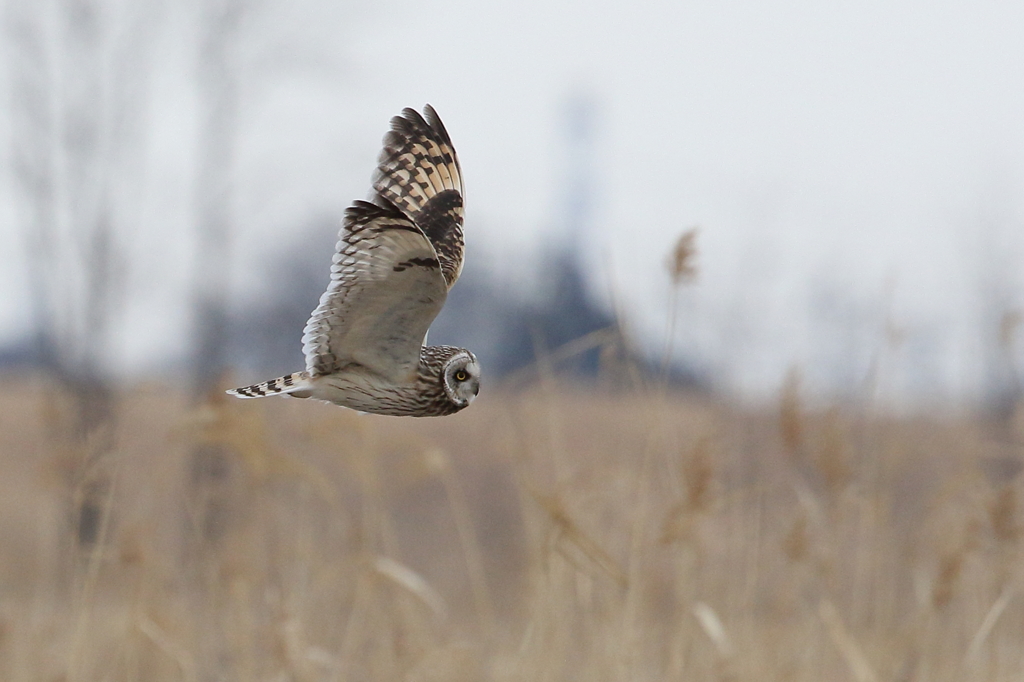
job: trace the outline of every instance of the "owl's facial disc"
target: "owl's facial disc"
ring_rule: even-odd
[[[480,376],[480,366],[474,355],[468,351],[462,351],[453,356],[445,366],[443,376],[444,389],[450,399],[461,408],[468,406],[479,392]]]

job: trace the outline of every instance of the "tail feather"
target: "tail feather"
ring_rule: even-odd
[[[257,384],[225,391],[229,394],[241,398],[257,398],[284,394],[302,398],[309,397],[310,393],[310,376],[308,372],[304,371],[290,374]]]

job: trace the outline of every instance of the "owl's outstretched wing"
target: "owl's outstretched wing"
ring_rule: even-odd
[[[447,286],[434,248],[420,229],[398,208],[385,200],[379,206],[358,200],[346,212],[331,270],[331,282],[304,329],[303,346],[308,371],[315,377],[335,372],[352,363],[371,369],[395,383],[404,383],[414,378],[419,364],[421,343],[428,328],[442,307],[447,295]]]
[[[451,288],[461,273],[464,259],[463,220],[463,190],[460,166],[448,133],[432,107],[427,104],[424,109],[425,118],[411,108],[404,109],[401,116],[392,117],[391,129],[384,138],[383,147],[373,181],[373,187],[377,194],[395,205],[423,231],[436,252],[447,287]]]

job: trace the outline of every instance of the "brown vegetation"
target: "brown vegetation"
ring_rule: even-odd
[[[964,419],[889,419],[846,410],[807,411],[794,383],[775,410],[757,413],[686,396],[538,388],[507,394],[489,388],[472,408],[451,418],[412,420],[373,417],[299,400],[219,401],[199,411],[155,385],[122,394],[108,452],[74,440],[65,397],[43,382],[9,380],[0,409],[0,679],[12,682],[167,680],[587,680],[1018,680],[1024,664],[1020,442],[990,439],[982,424]],[[93,480],[109,480],[97,543],[76,547],[69,510]],[[198,446],[217,453],[215,470],[196,472],[189,453]]]

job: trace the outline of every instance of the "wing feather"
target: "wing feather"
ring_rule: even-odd
[[[374,189],[380,197],[394,204],[421,229],[436,251],[444,278],[449,290],[461,273],[464,258],[463,219],[463,191],[460,166],[448,133],[433,108],[428,104],[424,110],[426,118],[411,108],[404,109],[401,116],[394,117],[391,122],[391,130],[386,134],[373,182]]]
[[[421,230],[398,208],[383,201],[380,206],[357,200],[346,212],[331,270],[331,282],[304,329],[303,346],[308,371],[314,376],[330,374],[352,364],[362,365],[398,384],[414,377],[419,364],[421,341],[446,300],[447,288],[436,252]]]

